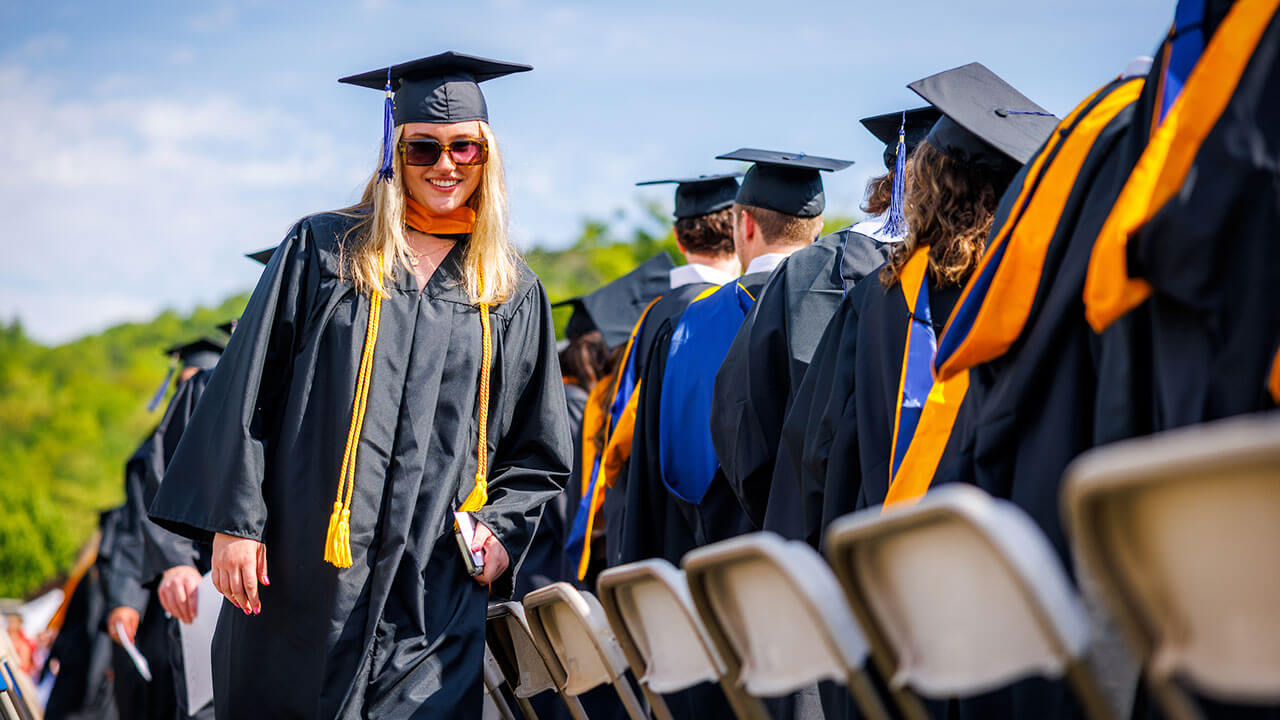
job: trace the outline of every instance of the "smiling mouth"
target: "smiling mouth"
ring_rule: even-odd
[[[456,187],[460,183],[460,179],[429,179],[428,182],[435,188],[443,190],[450,190]]]

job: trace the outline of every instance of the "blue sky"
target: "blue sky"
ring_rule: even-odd
[[[381,94],[335,83],[336,77],[450,49],[533,64],[536,71],[485,84],[492,120],[506,158],[514,237],[522,245],[560,246],[574,239],[584,217],[636,217],[645,199],[670,203],[670,189],[637,189],[635,181],[730,169],[713,156],[745,145],[854,159],[852,169],[826,177],[829,212],[854,213],[867,179],[880,168],[880,148],[856,119],[919,103],[905,83],[966,62],[981,61],[1048,109],[1062,115],[1136,56],[1152,52],[1172,17],[1174,0],[902,0],[896,3],[711,1],[569,2],[523,0],[307,2],[120,2],[0,0],[0,213],[6,218],[0,267],[0,319],[19,318],[34,337],[52,344],[169,307],[185,309],[253,286],[258,269],[240,254],[276,243],[298,216],[351,203],[376,163],[381,126]]]

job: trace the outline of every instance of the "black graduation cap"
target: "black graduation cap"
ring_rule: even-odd
[[[910,83],[908,87],[943,113],[926,137],[929,143],[956,160],[999,167],[1012,161],[1018,165],[1026,164],[1051,133],[1060,120],[1025,96],[983,65],[975,62]]]
[[[851,161],[794,153],[744,148],[717,157],[717,159],[737,160],[755,163],[745,174],[735,201],[740,204],[763,208],[798,217],[817,217],[825,208],[825,196],[819,171],[838,171],[853,165]]]
[[[265,266],[270,261],[276,250],[278,248],[275,246],[247,254],[244,256]]]
[[[164,354],[176,358],[183,367],[195,367],[203,369],[212,368],[217,362],[221,354],[225,349],[225,342],[204,337],[194,341],[173,346],[165,350]]]
[[[713,213],[730,207],[734,202],[739,189],[737,178],[741,177],[743,173],[728,173],[724,174],[703,175],[690,178],[654,180],[637,183],[637,186],[644,186],[677,183],[674,216],[678,218],[696,217]]]
[[[510,74],[532,70],[532,66],[489,59],[448,51],[439,54],[343,78],[338,82],[394,92],[394,124],[398,126],[408,122],[447,123],[474,120],[488,121],[487,106],[478,83]]]
[[[214,367],[225,347],[225,343],[205,337],[194,341],[173,346],[164,350],[164,354],[171,358],[169,370],[147,407],[149,412],[154,411],[164,397],[171,381],[179,366],[205,369]]]
[[[866,117],[859,121],[873,136],[886,145],[883,157],[886,169],[894,169],[900,127],[905,127],[905,144],[908,155],[926,137],[930,129],[943,114],[937,109],[929,106]]]
[[[558,302],[554,306],[572,305],[574,309],[566,329],[566,337],[573,339],[593,330],[600,330],[607,347],[613,348],[625,343],[647,305],[670,289],[670,271],[676,266],[669,254],[664,251],[642,263],[631,271],[587,295]]]
[[[217,328],[226,334],[231,335],[234,331],[237,324],[237,320],[232,320],[232,321],[218,325]]]

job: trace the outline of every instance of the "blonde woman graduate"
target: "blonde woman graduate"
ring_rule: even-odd
[[[213,584],[225,597],[213,645],[215,706],[218,718],[395,718],[480,717],[485,602],[508,592],[546,502],[559,492],[569,472],[571,442],[549,304],[539,279],[519,260],[506,235],[506,203],[500,155],[478,83],[532,68],[448,52],[341,80],[387,92],[381,164],[356,207],[309,216],[296,223],[272,257],[172,460],[151,512],[156,522],[196,540],[212,542]]]

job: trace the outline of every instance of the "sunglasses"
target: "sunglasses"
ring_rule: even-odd
[[[406,166],[434,166],[446,151],[454,165],[463,166],[483,165],[487,161],[488,151],[487,142],[483,139],[464,139],[445,144],[433,139],[423,138],[403,140],[399,144]]]

